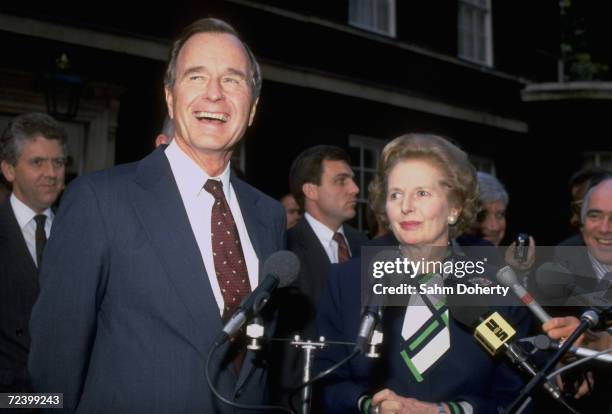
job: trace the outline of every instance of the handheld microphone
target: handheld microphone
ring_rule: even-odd
[[[511,288],[516,295],[533,313],[539,320],[543,323],[551,319],[550,315],[545,311],[531,295],[519,282],[514,270],[509,266],[505,266],[498,271],[496,275],[497,280],[502,284]]]
[[[493,356],[503,353],[507,357],[515,364],[532,376],[536,376],[538,370],[529,362],[528,357],[521,347],[512,341],[516,335],[515,329],[497,312],[492,312],[487,306],[476,306],[472,307],[458,306],[453,301],[454,294],[447,298],[451,316],[460,323],[472,330],[477,341]],[[560,389],[550,381],[546,381],[542,385],[552,397],[557,400],[562,400]]]
[[[269,300],[271,292],[278,287],[285,287],[289,285],[297,278],[300,268],[299,260],[295,254],[287,250],[283,250],[274,253],[266,260],[263,267],[264,279],[248,296],[244,298],[235,312],[223,328],[216,341],[216,345],[218,346],[236,335],[247,320],[258,314]]]
[[[540,350],[558,350],[561,346],[560,342],[552,340],[548,336],[540,334],[536,336],[522,340],[520,341],[526,341],[534,345],[534,347]],[[590,357],[598,353],[598,351],[582,347],[572,347],[568,350],[575,355],[583,358]],[[593,359],[603,362],[612,363],[612,355],[606,354],[595,356]]]

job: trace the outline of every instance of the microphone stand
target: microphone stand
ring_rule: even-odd
[[[319,341],[314,341],[309,340],[303,341],[299,335],[296,335],[291,343],[293,346],[302,348],[304,358],[302,382],[306,384],[302,389],[301,396],[301,400],[300,404],[301,408],[300,412],[303,414],[308,414],[310,411],[312,391],[312,385],[310,382],[312,371],[312,364],[314,356],[314,352],[318,349],[323,349],[326,345],[325,338],[320,336]]]
[[[522,405],[524,401],[531,393],[538,386],[546,379],[546,375],[572,346],[577,339],[582,334],[588,329],[595,326],[599,323],[599,315],[593,310],[588,310],[582,314],[580,323],[571,335],[566,339],[553,356],[544,366],[529,382],[523,389],[517,398],[506,408],[500,411],[505,414],[515,414]]]
[[[330,341],[320,336],[319,341],[303,340],[297,334],[290,343],[295,346],[303,348],[304,354],[303,377],[303,383],[291,392],[289,398],[289,403],[292,410],[298,412],[293,403],[294,396],[301,390],[301,414],[309,414],[310,410],[312,391],[312,384],[324,378],[349,361],[361,353],[359,349],[355,349],[345,358],[326,370],[318,374],[314,377],[311,377],[312,371],[312,363],[316,350],[322,349],[329,345],[347,345],[355,347],[356,343],[352,342]],[[364,355],[368,358],[378,358],[380,355],[377,348],[383,343],[383,334],[380,330],[375,329],[367,343],[368,350]]]

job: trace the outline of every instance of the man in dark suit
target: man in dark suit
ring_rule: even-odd
[[[302,338],[316,340],[317,334],[315,322],[316,310],[320,297],[326,286],[331,263],[346,262],[351,256],[359,256],[361,245],[368,240],[364,235],[344,222],[354,217],[359,189],[355,182],[348,154],[340,148],[326,145],[320,145],[305,150],[294,160],[290,172],[290,183],[291,191],[301,209],[305,214],[288,232],[287,240],[288,248],[299,257],[301,265],[300,274],[294,285],[284,292],[279,320],[278,335],[285,337],[300,334]],[[283,355],[278,377],[280,393],[284,394],[301,383],[302,365],[301,350],[288,347],[284,343],[277,353]]]
[[[27,375],[27,361],[30,344],[30,336],[28,325],[32,308],[38,293],[38,269],[40,265],[40,257],[55,215],[50,207],[56,201],[64,186],[65,145],[66,134],[62,126],[47,114],[29,113],[17,117],[7,126],[0,139],[0,155],[2,171],[8,182],[13,183],[10,198],[0,205],[0,392],[25,392],[30,390]]]
[[[41,293],[33,311],[30,368],[35,390],[63,392],[65,412],[144,413],[230,413],[239,412],[215,399],[205,380],[205,361],[215,338],[241,301],[263,278],[261,268],[267,257],[284,246],[285,215],[281,205],[231,174],[230,155],[254,117],[261,81],[260,70],[252,53],[228,24],[216,19],[201,19],[188,26],[172,48],[164,85],[168,110],[176,130],[172,141],[138,162],[81,177],[68,188],[45,254],[45,266],[41,278]],[[260,404],[266,401],[267,372],[236,340],[213,353],[210,372],[213,384],[226,399],[245,404]]]

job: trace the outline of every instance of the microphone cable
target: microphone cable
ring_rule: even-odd
[[[292,409],[280,406],[266,405],[252,405],[237,403],[226,398],[217,391],[210,376],[210,364],[215,351],[221,346],[220,341],[216,340],[214,345],[210,349],[207,356],[205,368],[205,375],[209,388],[217,399],[226,404],[235,408],[249,410],[260,410],[266,412],[271,410],[284,412],[290,414],[294,414],[298,413]]]

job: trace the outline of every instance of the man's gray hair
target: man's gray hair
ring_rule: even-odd
[[[18,160],[21,155],[23,147],[25,141],[33,141],[39,137],[42,137],[49,140],[57,140],[63,148],[64,155],[66,152],[66,145],[67,135],[63,126],[49,115],[42,113],[37,113],[33,112],[20,115],[14,118],[7,126],[0,137],[0,160],[5,161],[12,165],[16,165]]]
[[[254,55],[246,43],[240,37],[235,29],[223,20],[212,18],[204,18],[196,21],[185,28],[179,38],[174,42],[169,55],[169,60],[165,75],[164,83],[166,87],[171,88],[176,80],[176,66],[179,53],[186,42],[193,36],[200,33],[225,33],[235,36],[241,43],[244,48],[247,55],[251,73],[251,77],[250,81],[253,101],[259,96],[262,82],[262,78],[259,65]]]

